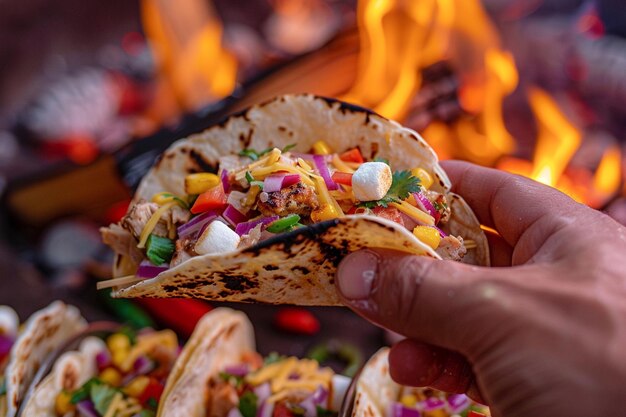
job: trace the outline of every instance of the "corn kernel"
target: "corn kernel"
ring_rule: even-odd
[[[416,168],[411,170],[411,174],[416,177],[420,179],[420,183],[425,189],[429,189],[432,185],[434,181],[433,177],[425,170],[421,168]]]
[[[210,173],[195,173],[195,174],[186,175],[184,184],[185,188],[185,192],[188,194],[200,194],[216,186],[221,182],[220,177],[214,174]]]
[[[414,407],[417,403],[417,398],[413,395],[403,395],[401,399],[401,403],[407,407]]]
[[[127,358],[128,358],[129,350],[120,350],[112,352],[112,363],[116,366],[120,368],[121,368],[124,363],[125,363]]]
[[[322,140],[315,142],[312,147],[315,154],[322,155],[328,155],[332,153],[332,151],[330,147],[327,143]]]
[[[311,213],[311,219],[315,222],[319,222],[332,219],[339,217],[339,214],[335,208],[328,204],[324,204],[319,209],[315,210]]]
[[[104,382],[112,386],[116,387],[121,383],[122,377],[119,371],[111,367],[106,368],[100,373],[99,378]]]
[[[62,391],[62,392],[58,394],[55,400],[55,409],[56,415],[64,415],[74,410],[75,406],[71,402],[72,397],[70,393],[66,391]]]
[[[107,345],[110,351],[113,353],[130,349],[130,339],[125,335],[121,333],[115,333],[107,338]]]
[[[128,396],[137,398],[142,394],[148,385],[150,381],[149,377],[145,376],[138,376],[132,380],[123,388],[123,392],[127,394]]]
[[[433,249],[437,249],[441,240],[441,237],[438,230],[432,227],[426,226],[418,226],[414,228],[413,233],[419,240],[429,246]]]

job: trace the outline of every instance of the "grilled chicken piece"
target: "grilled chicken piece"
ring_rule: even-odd
[[[132,205],[128,213],[124,217],[121,222],[121,225],[127,230],[138,240],[147,222],[159,207],[159,205],[155,203],[140,201],[139,203]],[[166,221],[161,221],[161,219],[151,233],[161,237],[166,237],[168,234],[168,225]]]
[[[170,262],[170,267],[174,267],[184,262],[192,257],[197,255],[194,248],[196,242],[194,238],[188,237],[176,240],[175,247],[175,251]]]
[[[292,214],[297,214],[305,217],[309,217],[312,211],[318,208],[319,204],[317,196],[313,187],[304,184],[300,182],[283,189],[279,191],[267,193],[266,198],[259,198],[257,205],[258,210],[265,216],[269,216],[278,215],[282,217]]]
[[[103,242],[110,247],[117,253],[130,257],[134,263],[139,264],[144,259],[144,255],[137,247],[138,242],[129,231],[116,224],[113,224],[108,227],[100,229]]]
[[[206,417],[222,417],[228,415],[229,411],[238,406],[239,400],[236,389],[232,385],[227,382],[221,381],[217,381],[213,379],[209,383],[207,388],[209,392],[205,398],[209,398],[209,403],[207,404]]]
[[[238,248],[241,249],[247,248],[253,246],[261,240],[262,231],[261,229],[263,225],[259,224],[256,226],[246,234],[242,236],[239,244]]]
[[[440,243],[436,251],[443,259],[448,260],[460,261],[463,258],[467,251],[463,243],[463,238],[459,236],[457,237],[449,235],[443,238]]]

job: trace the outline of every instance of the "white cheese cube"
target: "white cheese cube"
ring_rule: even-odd
[[[332,395],[329,399],[329,408],[333,411],[339,411],[343,401],[352,379],[343,375],[335,374],[332,378]]]
[[[19,325],[19,318],[16,312],[11,307],[7,306],[0,306],[0,334],[4,334],[12,337],[16,336],[18,331]]]
[[[224,223],[220,221],[212,221],[204,231],[195,244],[195,252],[201,255],[230,252],[236,250],[240,241],[240,236]]]
[[[364,162],[355,172],[352,177],[352,188],[355,198],[360,201],[372,201],[379,200],[385,196],[390,188],[392,183],[392,173],[390,167],[386,163],[380,162]]]

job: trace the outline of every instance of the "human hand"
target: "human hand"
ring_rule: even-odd
[[[501,236],[489,235],[492,269],[380,250],[365,250],[351,254],[339,265],[337,285],[346,305],[372,322],[409,337],[393,347],[390,353],[390,373],[396,381],[404,385],[428,386],[450,392],[463,393],[489,405],[494,416],[514,417],[543,416],[616,416],[624,414],[623,398],[626,393],[626,278],[626,229],[605,215],[575,202],[560,192],[525,178],[461,162],[445,162],[444,166],[451,178],[455,191],[465,198],[482,223],[497,230]]]

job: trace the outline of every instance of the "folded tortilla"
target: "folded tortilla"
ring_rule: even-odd
[[[164,191],[177,195],[185,195],[184,180],[188,174],[196,172],[217,172],[220,157],[237,154],[245,148],[262,149],[295,144],[294,152],[307,152],[317,140],[323,139],[338,153],[357,147],[367,160],[386,159],[394,169],[405,170],[420,167],[432,174],[435,179],[432,190],[446,195],[452,211],[451,219],[444,227],[445,232],[473,240],[476,246],[467,252],[462,262],[480,265],[489,265],[488,243],[474,214],[461,197],[450,192],[451,185],[434,152],[417,133],[368,110],[335,100],[309,95],[287,95],[253,107],[201,133],[176,142],[159,159],[142,181],[134,197],[134,204],[144,200],[150,201],[153,195]],[[409,231],[396,223],[372,215],[348,215],[343,217],[318,223],[273,237],[248,248],[226,253],[195,256],[151,279],[115,287],[112,295],[116,297],[187,297],[226,301],[329,306],[341,304],[333,283],[338,264],[348,253],[365,248],[386,248],[440,259],[439,255]],[[136,274],[138,263],[136,253],[118,253],[114,265],[114,275],[119,278]]]
[[[11,349],[9,360],[5,372],[6,394],[6,417],[14,417],[35,374],[47,356],[58,349],[72,336],[86,326],[86,322],[77,308],[67,305],[60,301],[55,301],[47,307],[33,314],[27,321]]]

